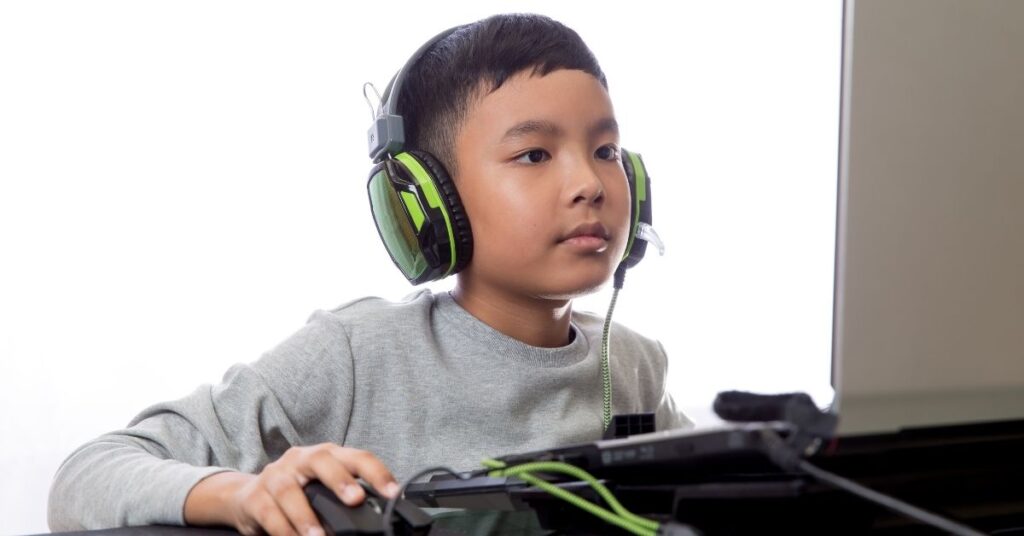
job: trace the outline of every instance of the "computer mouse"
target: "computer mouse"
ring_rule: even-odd
[[[312,481],[304,487],[305,494],[328,536],[385,535],[383,516],[387,502],[386,498],[381,496],[368,484],[360,482],[365,492],[366,498],[359,506],[347,506],[328,488],[319,481]],[[432,517],[410,501],[400,498],[396,503],[392,518],[393,533],[397,535],[407,535],[426,534],[432,522]]]

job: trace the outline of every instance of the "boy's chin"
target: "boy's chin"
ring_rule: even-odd
[[[538,294],[538,297],[551,300],[570,300],[592,294],[600,290],[610,282],[611,275],[609,274],[603,277],[595,277],[587,278],[555,285]]]

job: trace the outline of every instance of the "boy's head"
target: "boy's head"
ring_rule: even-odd
[[[432,46],[419,58],[406,75],[397,103],[404,119],[407,146],[434,154],[452,175],[458,175],[458,162],[455,156],[456,137],[471,105],[481,97],[502,87],[511,76],[527,70],[540,77],[560,69],[578,70],[591,74],[607,89],[606,78],[596,59],[577,33],[566,26],[545,16],[532,14],[505,14],[495,16],[462,26]]]
[[[618,141],[618,130],[607,89],[607,81],[596,60],[576,32],[544,16],[499,15],[461,27],[426,48],[410,66],[397,90],[397,110],[404,120],[405,151],[430,152],[439,162],[425,162],[424,168],[444,168],[438,190],[452,189],[440,195],[460,205],[445,221],[458,244],[460,225],[471,248],[463,258],[473,257],[459,274],[459,286],[472,292],[499,293],[508,298],[570,298],[602,286],[622,258],[630,227],[630,194]],[[405,194],[399,185],[397,194],[374,188],[375,178],[384,161],[371,175],[371,200],[382,205],[385,194],[395,206]],[[405,240],[413,246],[424,238],[406,229]],[[386,234],[375,208],[382,237]],[[388,245],[396,264],[402,264]]]

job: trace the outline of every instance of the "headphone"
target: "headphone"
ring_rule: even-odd
[[[394,263],[412,285],[439,280],[463,270],[470,260],[474,249],[470,223],[454,183],[445,168],[437,158],[427,152],[405,147],[404,121],[396,106],[407,73],[430,48],[462,27],[456,26],[437,35],[419,48],[389,82],[368,134],[369,155],[375,164],[369,174],[367,187],[371,209],[378,233]],[[652,219],[649,175],[639,154],[622,150],[622,160],[632,199],[627,247],[616,271],[617,279],[626,269],[636,265],[644,257]]]

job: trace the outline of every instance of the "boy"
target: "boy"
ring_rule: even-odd
[[[598,439],[602,435],[601,317],[571,311],[572,299],[604,285],[623,257],[630,227],[630,194],[618,141],[618,133],[603,73],[587,47],[573,30],[542,16],[503,15],[463,26],[432,45],[408,70],[396,104],[405,121],[406,147],[432,153],[438,161],[426,164],[440,174],[447,168],[465,213],[457,215],[469,236],[455,287],[450,293],[417,292],[398,304],[371,297],[313,314],[305,327],[252,364],[232,366],[219,386],[203,386],[186,398],[149,407],[125,428],[87,443],[64,461],[51,490],[48,519],[53,530],[147,524],[231,525],[244,534],[322,536],[322,531],[301,489],[310,480],[321,480],[347,504],[358,504],[365,496],[355,479],[360,477],[388,497],[419,468],[440,463],[460,469],[475,468],[483,457]],[[666,358],[660,344],[616,326],[611,371],[615,413],[655,412],[659,430],[689,425],[664,389]]]

